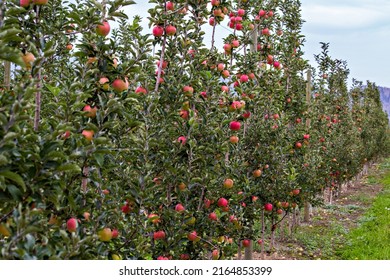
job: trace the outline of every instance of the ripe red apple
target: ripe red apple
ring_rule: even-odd
[[[243,83],[248,82],[249,81],[249,77],[246,75],[244,74],[240,76],[240,82]]]
[[[302,147],[302,143],[301,142],[297,142],[295,145],[296,148],[300,149]]]
[[[84,130],[83,129],[82,134],[86,139],[90,141],[92,140],[94,135],[94,131],[92,130]]]
[[[190,232],[187,236],[187,238],[191,241],[195,241],[199,240],[199,236],[198,238],[197,233],[196,231],[194,231]]]
[[[218,217],[217,219],[217,214],[215,212],[211,212],[208,216],[209,219],[215,221],[217,221]]]
[[[310,135],[308,134],[306,134],[302,137],[306,140],[308,140],[310,137]]]
[[[219,63],[217,66],[218,71],[221,72],[224,70],[225,66],[223,63]]]
[[[241,17],[245,15],[245,10],[243,9],[238,9],[237,11],[237,15]]]
[[[226,53],[230,53],[231,49],[232,49],[232,45],[230,44],[226,44],[228,43],[224,44],[224,46],[223,47]]]
[[[211,200],[210,200],[206,198],[204,200],[204,205],[205,209],[208,209],[211,205]]]
[[[186,119],[188,119],[189,115],[189,112],[186,110],[180,110],[179,114],[181,118]]]
[[[224,78],[228,78],[230,76],[230,72],[227,70],[223,70],[221,74]]]
[[[96,117],[97,109],[96,107],[92,107],[89,105],[85,105],[83,109],[84,112],[88,112],[84,115],[91,118],[95,118]]]
[[[231,136],[229,140],[231,142],[229,143],[236,144],[239,142],[239,138],[238,137],[234,135],[235,136]]]
[[[210,17],[209,22],[210,25],[213,26],[215,25],[215,21],[216,22],[214,17]]]
[[[269,34],[270,36],[270,30],[268,28],[264,28],[262,31],[262,35],[268,36]]]
[[[247,239],[244,239],[242,242],[243,247],[249,247],[250,245],[250,243],[251,241]]]
[[[193,94],[194,90],[193,87],[189,86],[184,86],[183,88],[183,92],[186,94]]]
[[[77,226],[78,228],[78,223],[76,218],[70,218],[67,222],[67,230],[70,232],[76,232]]]
[[[104,37],[108,35],[110,31],[110,26],[108,22],[107,21],[103,21],[101,24],[97,25],[96,29],[96,33],[101,36],[105,36]]]
[[[117,229],[113,229],[112,232],[112,238],[117,238],[119,235],[119,231]]]
[[[127,203],[121,207],[121,211],[125,214],[126,214],[130,213],[131,209]]]
[[[260,17],[264,17],[266,15],[266,11],[262,10],[261,11],[260,9],[259,14]]]
[[[211,5],[214,6],[219,6],[220,4],[220,0],[211,0]]]
[[[236,131],[240,130],[241,125],[240,122],[236,121],[232,121],[229,126],[231,130]]]
[[[214,260],[218,260],[219,258],[219,250],[215,249],[212,251],[212,259]]]
[[[260,245],[263,243],[262,239],[260,239],[256,242]]]
[[[300,189],[293,189],[292,191],[293,195],[298,195],[300,193]]]
[[[274,114],[273,116],[274,120],[276,120],[280,118],[279,114]]]
[[[218,207],[224,208],[222,207],[227,207],[228,203],[228,200],[224,198],[219,198],[217,202]]]
[[[182,136],[178,137],[177,141],[183,145],[184,146],[185,145],[187,140],[185,136]]]
[[[161,37],[164,33],[164,28],[162,26],[159,25],[155,26],[152,30],[152,34],[156,37]]]
[[[228,178],[227,180],[226,178],[223,184],[224,187],[227,188],[232,188],[234,183],[234,181],[232,179]]]
[[[269,212],[272,211],[273,207],[274,206],[270,203],[266,203],[264,206],[264,210]]]
[[[279,61],[274,61],[273,64],[274,68],[279,69],[281,65]]]
[[[149,214],[147,218],[148,218],[148,221],[154,224],[158,224],[160,221],[159,216],[157,214],[153,213],[152,213],[150,214]]]
[[[145,94],[147,93],[147,90],[144,88],[140,86],[136,88],[135,93],[138,94],[142,94],[140,93]]]
[[[262,172],[260,169],[255,170],[253,172],[253,176],[256,178],[261,176]]]
[[[282,209],[278,209],[277,212],[278,216],[279,215],[283,214],[283,210]]]
[[[166,10],[173,11],[174,9],[174,3],[171,2],[171,1],[167,1],[169,2],[166,2]]]
[[[124,81],[120,79],[117,79],[113,81],[112,86],[115,91],[119,93],[124,91],[128,89],[128,84]]]
[[[222,87],[221,85],[221,90],[224,92],[229,92],[229,87],[225,85],[223,85]]]
[[[68,129],[67,131],[66,131],[62,134],[62,138],[64,139],[68,139],[70,137],[71,133]]]
[[[156,240],[165,239],[166,235],[164,231],[162,230],[158,231],[153,233],[153,239]]]
[[[185,207],[181,204],[177,204],[175,207],[175,211],[180,212],[181,212],[185,211]]]
[[[171,25],[167,25],[169,26],[166,26],[165,31],[168,36],[172,36],[176,34],[176,27]]]
[[[231,44],[232,47],[234,48],[238,48],[240,44],[241,43],[237,40],[233,40]]]
[[[243,118],[248,119],[251,115],[252,114],[248,111],[242,114]]]
[[[20,7],[25,7],[25,8],[29,6],[30,4],[30,0],[20,0]]]

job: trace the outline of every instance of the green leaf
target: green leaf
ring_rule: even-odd
[[[77,173],[81,173],[81,167],[78,165],[74,163],[65,163],[57,168],[58,171],[71,172]]]
[[[61,89],[57,87],[52,86],[48,84],[46,84],[46,86],[49,90],[54,96],[58,96],[59,92],[60,94]]]
[[[22,177],[19,175],[11,171],[0,171],[0,176],[2,176],[14,182],[20,186],[21,188],[22,186],[23,191],[26,191],[26,186]]]

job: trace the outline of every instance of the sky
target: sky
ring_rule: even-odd
[[[315,65],[314,54],[321,53],[320,42],[330,43],[329,53],[332,58],[342,59],[347,61],[350,72],[349,84],[351,85],[352,78],[365,83],[368,80],[375,83],[379,86],[390,87],[390,0],[301,0],[302,6],[302,16],[305,21],[301,32],[305,35],[306,41],[303,49],[305,53],[304,58],[310,61],[312,65]],[[147,0],[135,0],[137,3],[126,8],[126,12],[130,18],[137,14],[144,18],[144,26],[146,31],[149,31],[146,18],[148,15],[147,10],[155,4],[149,4]],[[222,48],[222,38],[229,34],[228,29],[220,26],[216,33],[216,46]],[[211,33],[206,33],[206,42],[211,42]]]

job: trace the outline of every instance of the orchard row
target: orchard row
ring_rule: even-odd
[[[323,191],[337,191],[340,186],[354,177],[366,162],[376,159],[387,147],[387,116],[382,110],[378,90],[370,82],[365,88],[357,81],[350,91],[347,86],[348,70],[345,62],[329,57],[327,44],[322,45],[323,52],[317,56],[318,68],[311,67],[302,57],[304,37],[300,31],[302,23],[299,0],[243,0],[149,1],[156,4],[149,12],[149,30],[144,30],[140,16],[129,21],[123,9],[134,1],[119,0],[98,2],[89,0],[66,3],[59,0],[3,2],[0,8],[0,50],[2,87],[0,97],[0,230],[1,258],[10,259],[230,259],[243,247],[251,248],[255,242],[263,249],[285,218],[310,204],[322,203]],[[220,48],[215,45],[215,39],[223,27],[231,31]],[[211,42],[205,42],[205,31],[212,35]],[[120,27],[112,28],[114,20]]]

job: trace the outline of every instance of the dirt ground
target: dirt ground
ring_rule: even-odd
[[[378,168],[375,164],[369,171],[368,175],[350,185],[347,189],[343,190],[338,197],[334,198],[331,204],[325,204],[320,207],[313,208],[311,220],[308,224],[300,221],[299,226],[290,234],[279,230],[275,237],[275,248],[269,252],[269,242],[265,241],[266,247],[264,257],[260,252],[259,248],[256,244],[252,259],[282,260],[294,260],[299,259],[303,260],[324,259],[337,259],[337,250],[343,247],[346,241],[346,234],[359,224],[359,220],[370,206],[375,198],[382,188],[373,178],[370,174],[378,174]],[[298,218],[301,219],[301,213]]]

